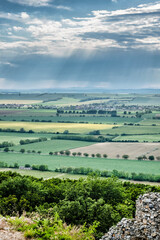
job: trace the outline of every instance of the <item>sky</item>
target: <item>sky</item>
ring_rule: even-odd
[[[151,88],[160,89],[160,1],[152,0],[0,0],[0,89],[64,89],[68,90],[75,89],[103,89],[132,89]]]

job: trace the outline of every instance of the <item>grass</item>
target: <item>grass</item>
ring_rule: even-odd
[[[151,142],[158,141],[156,142],[160,141],[160,135],[134,135],[130,136],[121,136],[114,138],[114,141],[119,141],[132,140],[130,141],[134,140],[132,141],[138,140],[140,142],[145,142],[143,141]]]
[[[111,129],[103,130],[102,133],[105,134],[116,134],[120,135],[125,133],[126,134],[131,134],[133,135],[140,134],[138,135],[147,134],[145,135],[150,134],[160,134],[160,127],[158,126],[121,126],[123,127],[114,128],[116,129]]]
[[[59,106],[73,105],[77,105],[79,101],[79,99],[77,99],[69,97],[63,97],[63,98],[56,101],[51,101],[45,102],[41,105],[50,106],[57,106],[61,107]]]
[[[39,100],[22,100],[24,99],[18,100],[14,100],[7,99],[3,100],[0,100],[0,104],[36,104],[42,102]]]
[[[35,131],[36,132],[44,131],[49,132],[64,132],[65,130],[69,130],[69,132],[74,133],[87,133],[94,130],[103,130],[110,129],[115,125],[109,124],[90,124],[72,123],[41,123],[41,122],[37,124],[36,122],[15,122],[5,121],[1,121],[0,124],[0,128],[4,129],[9,128],[17,130],[20,130],[20,128],[24,128],[25,130],[29,130],[31,129]]]
[[[66,150],[75,148],[80,147],[88,146],[94,143],[92,142],[77,141],[67,140],[59,140],[56,139],[52,140],[43,142],[33,143],[32,144],[20,145],[12,147],[15,151],[19,151],[22,148],[26,150],[31,150],[40,151],[45,154],[49,154],[49,152],[54,152],[62,150]]]
[[[86,175],[74,174],[61,173],[53,172],[46,171],[46,172],[39,171],[33,170],[24,170],[8,168],[3,168],[5,169],[0,169],[0,171],[9,171],[16,172],[22,175],[27,176],[32,176],[38,178],[42,178],[46,179],[53,178],[68,179],[66,178],[73,179],[78,179],[82,177],[83,178],[87,178],[87,176]]]
[[[30,139],[34,139],[43,137],[47,137],[49,139],[54,135],[52,134],[48,134],[32,133],[33,134],[25,133],[21,133],[5,132],[0,132],[0,143],[4,142],[5,141],[11,142],[17,145],[17,143],[18,145],[20,140]]]
[[[34,120],[43,121],[43,120],[47,121],[58,122],[62,121],[66,122],[70,121],[75,122],[82,122],[95,123],[110,124],[114,124],[135,123],[139,123],[142,119],[127,117],[107,117],[104,115],[89,115],[85,114],[85,116],[81,117],[80,118],[80,114],[63,114],[57,117],[55,111],[51,112],[46,111],[41,112],[41,111],[30,112],[29,113],[27,109],[26,111],[14,112],[5,111],[5,113],[1,112],[0,117],[1,121],[22,121],[22,120],[26,121],[30,121]]]
[[[82,167],[103,170],[107,170],[111,171],[115,169],[119,171],[123,171],[131,173],[133,172],[137,173],[160,174],[160,162],[156,161],[141,161],[135,160],[113,159],[90,158],[82,157],[76,157],[56,156],[52,156],[46,155],[46,156],[35,154],[30,154],[10,153],[6,153],[0,152],[0,161],[7,163],[8,165],[13,164],[16,162],[21,166],[24,166],[26,163],[32,165],[34,164],[39,165],[43,164],[48,165],[49,169],[51,170],[55,170],[55,168],[66,167]]]

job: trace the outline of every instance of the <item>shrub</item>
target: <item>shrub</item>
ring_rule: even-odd
[[[128,159],[129,157],[129,155],[125,154],[121,157],[124,159]]]
[[[30,164],[25,164],[25,168],[30,168],[31,167]]]
[[[8,152],[9,150],[9,148],[7,146],[5,149],[4,147],[4,152]]]
[[[71,153],[69,150],[66,150],[65,153],[65,155],[69,156]]]
[[[20,149],[21,154],[22,153],[25,153],[25,149]]]
[[[87,153],[82,154],[86,157],[88,157],[90,155]]]
[[[60,154],[63,155],[64,153],[63,149],[62,151],[61,149]]]
[[[96,156],[97,158],[101,158],[101,154],[99,153],[97,153]]]
[[[151,155],[147,158],[152,161],[156,159],[153,157],[155,156]]]

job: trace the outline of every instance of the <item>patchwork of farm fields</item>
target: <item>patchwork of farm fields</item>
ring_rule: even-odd
[[[157,160],[160,155],[160,118],[160,95],[152,94],[91,94],[79,94],[57,93],[53,94],[43,93],[24,94],[19,93],[11,94],[0,94],[0,143],[6,142],[15,144],[11,148],[8,143],[9,148],[6,153],[2,147],[0,150],[0,162],[5,162],[9,165],[17,162],[21,166],[27,164],[34,165],[48,165],[49,170],[54,170],[61,167],[71,167],[76,168],[80,167],[111,171],[115,169],[119,171],[149,174],[160,174],[160,161]],[[61,151],[68,150],[72,152],[88,153],[89,157],[50,155],[48,154]],[[20,140],[32,139],[47,138],[47,141],[31,143],[22,145],[19,144]],[[153,155],[156,161],[142,161],[134,160],[143,155],[147,157]],[[96,158],[90,156],[98,153],[102,155],[107,154],[108,158]],[[52,177],[50,172],[46,173],[37,172],[36,175]],[[129,160],[121,159],[123,155],[129,155]],[[93,143],[86,140],[95,141],[102,141],[102,143]],[[25,150],[25,153],[20,153],[21,148]],[[133,141],[131,144],[126,141]],[[32,130],[30,134],[26,132]],[[13,129],[18,132],[12,132]],[[64,140],[56,139],[58,137]],[[73,140],[73,138],[82,141]]]
[[[110,129],[115,125],[109,124],[92,124],[68,123],[38,123],[38,124],[34,122],[17,122],[1,121],[0,124],[0,128],[5,129],[9,128],[17,130],[19,130],[22,128],[29,131],[30,130],[32,130],[36,132],[59,132],[63,133],[66,129],[67,130],[71,133],[87,133],[94,130],[103,130]]]
[[[24,166],[26,164],[34,165],[39,165],[43,164],[47,165],[50,170],[55,170],[56,168],[69,167],[77,168],[81,167],[88,168],[103,170],[107,170],[111,171],[115,169],[119,171],[122,171],[130,173],[134,172],[137,173],[155,174],[159,174],[160,172],[160,165],[158,161],[141,161],[135,160],[113,159],[94,158],[80,157],[56,156],[51,156],[47,155],[45,156],[36,154],[32,154],[10,153],[6,153],[0,152],[0,160],[3,162],[7,163],[8,165],[12,164],[12,165],[17,162],[20,166]]]

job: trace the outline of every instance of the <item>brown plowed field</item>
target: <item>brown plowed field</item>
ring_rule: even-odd
[[[78,152],[92,154],[96,154],[98,153],[103,154],[107,154],[108,156],[108,158],[117,158],[117,155],[121,156],[120,157],[120,158],[125,154],[129,155],[130,160],[131,159],[135,159],[139,156],[145,155],[147,156],[154,155],[155,157],[160,156],[160,143],[117,143],[111,142],[113,143],[108,142],[106,143],[99,143],[84,147],[73,149],[72,148],[71,152]]]

